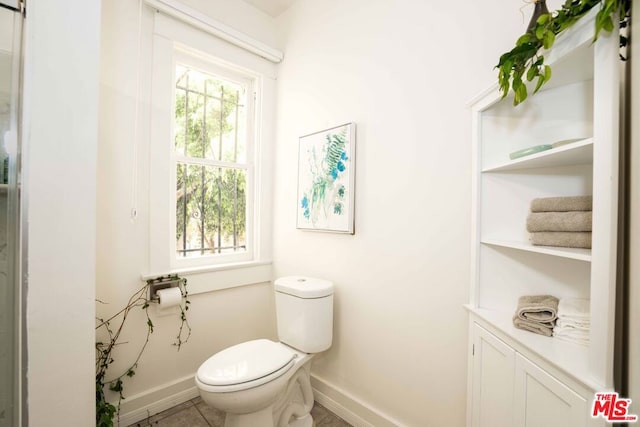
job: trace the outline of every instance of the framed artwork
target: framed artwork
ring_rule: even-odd
[[[355,144],[355,122],[342,125],[300,137],[299,142],[298,170],[297,229],[354,234]]]

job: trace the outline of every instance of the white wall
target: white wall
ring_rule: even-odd
[[[151,43],[152,12],[144,12],[140,63],[137,59],[138,27],[138,2],[129,0],[108,0],[102,4],[102,29],[97,201],[97,297],[109,305],[98,305],[98,314],[105,317],[116,312],[124,305],[131,294],[142,286],[141,275],[167,272],[149,271],[149,229],[150,223],[149,198],[149,114]],[[134,378],[125,380],[125,401],[121,412],[125,415],[177,392],[194,391],[193,376],[199,365],[211,355],[228,346],[247,340],[263,337],[275,339],[275,325],[273,291],[269,282],[190,296],[189,320],[193,331],[190,341],[178,353],[172,345],[180,321],[177,315],[158,317],[152,312],[156,328]],[[275,35],[274,23],[271,18],[239,1],[225,0],[198,2],[194,0],[183,2],[216,19],[265,42],[273,42]],[[115,357],[112,374],[124,369],[133,362],[146,332],[146,321],[140,309],[130,315],[122,340],[130,342],[120,347]],[[188,275],[191,289],[203,289],[207,283],[217,283],[226,272]],[[136,74],[139,63],[141,67],[137,164],[134,156],[135,118],[137,97]],[[130,217],[133,200],[133,174],[138,176],[136,194],[138,217],[134,222]]]
[[[99,52],[100,1],[74,0],[30,2],[27,27],[24,93],[25,126],[24,131],[26,181],[22,184],[28,207],[28,294],[27,307],[28,349],[29,425],[50,425],[57,422],[65,425],[88,426],[95,423],[94,382],[95,245],[96,211],[95,207]]]
[[[462,306],[467,300],[470,274],[470,113],[464,105],[496,80],[494,68],[500,54],[510,48],[527,25],[530,9],[524,23],[517,3],[503,0],[448,2],[402,0],[391,2],[384,0],[302,0],[277,19],[285,59],[279,69],[278,113],[274,213],[274,276],[297,273],[323,277],[336,282],[334,346],[314,362],[313,374],[347,396],[386,415],[391,419],[410,426],[463,426],[465,421],[467,338],[467,317]],[[354,236],[303,232],[295,229],[297,152],[298,136],[349,121],[357,122],[356,231]]]

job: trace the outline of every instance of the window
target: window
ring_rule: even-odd
[[[271,279],[271,234],[273,178],[271,174],[275,115],[276,69],[274,64],[161,13],[152,13],[151,52],[146,59],[151,80],[142,84],[142,94],[148,90],[149,108],[149,157],[141,156],[140,164],[149,170],[149,193],[148,276],[176,272],[189,275],[191,291],[197,293],[267,281]]]
[[[174,227],[175,257],[179,259],[207,258],[206,263],[241,261],[251,259],[252,189],[253,116],[254,86],[251,79],[236,72],[186,55],[177,55],[175,69],[173,141],[172,169],[175,177],[172,196],[175,213]]]

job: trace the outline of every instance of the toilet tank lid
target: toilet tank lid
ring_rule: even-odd
[[[275,280],[274,285],[276,291],[287,294],[306,299],[319,298],[328,296],[333,294],[333,283],[327,280],[302,276],[287,276]]]

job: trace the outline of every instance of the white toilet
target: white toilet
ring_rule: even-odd
[[[220,351],[209,358],[198,369],[195,380],[201,396],[205,403],[226,413],[225,427],[311,427],[313,422],[310,412],[314,402],[310,381],[310,365],[314,354],[328,349],[332,345],[333,313],[333,283],[327,280],[298,276],[290,276],[278,279],[274,282],[278,335],[280,342],[261,339],[245,342]]]

